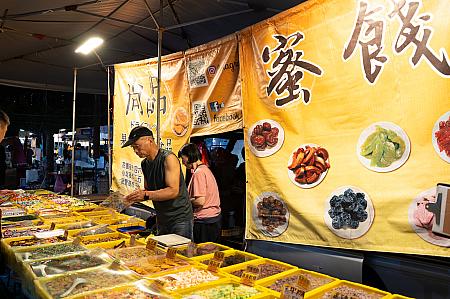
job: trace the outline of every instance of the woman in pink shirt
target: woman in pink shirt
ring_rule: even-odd
[[[221,213],[219,192],[216,180],[213,174],[207,165],[203,164],[201,160],[202,156],[197,146],[192,143],[183,145],[177,156],[182,159],[182,163],[191,171],[192,176],[188,186],[188,191],[194,211],[194,243],[211,242],[218,242],[221,235]]]

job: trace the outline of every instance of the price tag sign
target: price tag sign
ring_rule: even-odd
[[[53,221],[50,226],[50,230],[54,230],[56,226],[56,225]]]
[[[177,249],[172,247],[170,249],[169,247],[166,254],[166,258],[169,259],[173,259],[171,260],[175,259],[177,253]]]
[[[297,287],[285,284],[282,289],[280,299],[302,299],[304,298],[304,294],[305,292],[301,289]]]
[[[254,286],[255,282],[257,279],[257,275],[253,273],[247,272],[243,272],[240,282],[245,285],[250,286]]]
[[[158,279],[156,279],[151,283],[151,287],[157,290],[164,290],[166,285],[166,282]]]
[[[131,235],[130,242],[130,246],[132,247],[136,245],[136,235]]]
[[[76,237],[75,239],[74,237],[73,244],[77,246],[78,245],[80,245],[82,239],[80,238],[82,237]]]
[[[297,283],[297,286],[301,289],[305,291],[307,291],[308,290],[310,286],[310,282],[308,278],[307,278],[303,275],[299,275]]]
[[[189,242],[187,249],[186,257],[187,255],[187,257],[191,257],[195,256],[197,248],[197,245],[193,242]]]
[[[155,251],[158,243],[158,241],[153,239],[149,238],[146,245],[146,248],[150,250]]]
[[[218,272],[218,271],[221,266],[223,262],[218,260],[212,259],[211,259],[208,264],[208,270],[212,272]]]
[[[110,264],[109,268],[112,270],[116,270],[115,271],[119,270],[120,266],[120,261],[117,259],[116,259]]]
[[[223,253],[225,252],[219,251],[215,252],[214,255],[213,259],[214,259],[218,261],[224,261],[225,254]]]
[[[65,229],[64,234],[62,238],[62,240],[67,240],[68,236],[68,230],[66,230]]]
[[[246,269],[246,272],[252,273],[257,275],[258,277],[260,273],[260,268],[258,266],[254,265],[248,265]]]

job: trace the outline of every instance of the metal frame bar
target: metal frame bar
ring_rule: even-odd
[[[110,190],[112,185],[112,168],[111,145],[111,141],[110,122],[110,118],[111,112],[110,110],[111,104],[110,81],[110,77],[111,67],[107,66],[107,81],[108,79],[107,85],[108,91],[107,89],[108,103],[108,116],[107,120],[108,146],[108,173],[109,189],[107,190]]]
[[[77,68],[74,68],[74,75],[73,96],[73,109],[72,130],[72,147],[71,176],[71,195],[73,198],[74,190],[74,173],[75,159],[74,161],[75,145],[74,143],[75,139],[75,127],[76,107],[76,101],[77,81]]]
[[[194,21],[188,22],[182,23],[184,24],[179,24],[166,27],[165,29],[168,30],[176,29],[188,26],[197,24],[214,20],[226,17],[242,14],[252,12],[255,10],[253,9],[248,9],[240,11],[225,14],[212,17],[210,17]]]

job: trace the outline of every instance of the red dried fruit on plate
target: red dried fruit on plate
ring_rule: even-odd
[[[277,144],[278,140],[279,139],[270,132],[268,133],[265,139],[265,140],[268,146],[275,146]]]
[[[277,127],[272,127],[271,132],[274,136],[278,136],[279,130]]]
[[[265,149],[265,137],[262,135],[252,135],[251,138],[251,143],[254,147],[259,148],[257,149],[264,147]]]
[[[261,125],[257,125],[253,130],[252,136],[253,135],[261,135],[263,131],[263,126]]]
[[[271,129],[271,124],[267,122],[264,122],[263,125],[263,130],[266,131],[270,131]]]

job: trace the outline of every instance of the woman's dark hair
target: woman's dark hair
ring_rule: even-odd
[[[5,125],[8,126],[10,125],[9,117],[8,116],[4,111],[0,110],[0,125],[5,126]]]
[[[188,157],[188,163],[193,163],[199,160],[202,160],[202,156],[197,146],[198,145],[196,145],[192,143],[187,143],[189,144],[186,144],[180,149],[178,153],[178,157],[181,158],[182,156],[183,155],[187,157]]]

